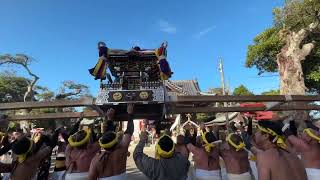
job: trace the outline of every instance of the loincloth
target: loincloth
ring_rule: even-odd
[[[249,162],[251,170],[251,174],[252,174],[255,180],[258,180],[258,173],[256,163],[257,162],[253,161],[250,160]]]
[[[51,175],[52,179],[53,180],[64,180],[64,176],[66,172],[64,171],[57,171],[56,173],[56,171]]]
[[[230,180],[251,180],[252,178],[250,173],[248,172],[240,174],[233,174],[229,173],[227,174],[229,179]]]
[[[221,180],[221,171],[219,170],[215,170],[207,171],[209,170],[196,169],[195,171],[195,175],[197,180]]]
[[[98,179],[101,180],[126,180],[127,178],[127,177],[126,173],[124,173],[117,175],[108,177],[100,178]]]
[[[65,180],[87,180],[88,178],[88,172],[83,172],[81,173],[70,173],[72,174],[67,173],[65,177]]]
[[[306,172],[308,177],[308,180],[319,180],[320,174],[320,169],[312,168],[306,168]]]

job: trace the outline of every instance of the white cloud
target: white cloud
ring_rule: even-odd
[[[216,26],[212,26],[208,27],[202,30],[194,35],[195,38],[199,39],[203,36],[207,34],[216,28]]]
[[[161,31],[171,34],[175,34],[177,32],[177,28],[173,25],[168,22],[168,21],[162,19],[158,21],[158,25],[159,25]]]

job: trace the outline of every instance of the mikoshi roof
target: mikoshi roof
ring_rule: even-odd
[[[168,94],[179,95],[201,95],[199,85],[197,80],[169,80],[165,82],[166,86],[169,90]]]

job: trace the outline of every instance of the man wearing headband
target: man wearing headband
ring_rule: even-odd
[[[289,143],[293,145],[294,149],[301,153],[301,157],[308,176],[308,179],[311,180],[319,179],[320,177],[320,133],[317,127],[314,126],[311,121],[307,123],[307,127],[300,136],[301,137],[297,137],[289,130],[285,131],[288,138]]]
[[[181,154],[175,152],[175,145],[172,139],[167,135],[161,136],[156,145],[156,150],[160,157],[159,159],[152,158],[143,153],[143,149],[148,138],[148,134],[146,131],[142,131],[140,136],[140,140],[134,151],[133,156],[136,165],[138,169],[150,179],[155,180],[186,180],[190,164],[187,158]]]
[[[294,154],[289,153],[286,149],[286,145],[284,142],[283,133],[280,124],[275,122],[269,121],[259,121],[255,135],[254,140],[259,149],[263,150],[257,154],[257,165],[259,180],[289,180],[293,179],[306,180],[307,178],[305,170],[302,163],[298,157]]]
[[[55,163],[54,172],[51,177],[52,180],[60,180],[64,179],[64,176],[66,172],[66,165],[65,160],[66,162],[66,155],[65,153],[68,143],[69,145],[68,138],[79,130],[80,124],[83,119],[84,115],[85,114],[81,113],[80,116],[76,122],[77,123],[74,123],[69,132],[64,129],[66,128],[62,127],[61,127],[59,136],[58,137],[57,148],[58,146],[57,153]]]
[[[214,132],[206,132],[206,131],[203,126],[202,128],[201,135],[201,146],[199,147],[194,146],[188,138],[190,135],[187,129],[185,136],[186,137],[185,142],[187,145],[188,150],[193,153],[196,171],[195,172],[196,179],[203,180],[209,179],[220,180],[221,178],[221,174],[219,160],[219,148],[213,143],[217,140],[213,133]]]
[[[93,158],[97,152],[99,152],[100,148],[98,143],[95,139],[93,134],[94,132],[89,129],[85,129],[79,131],[72,135],[68,138],[68,143],[69,143],[66,149],[66,175],[65,179],[68,180],[87,180],[88,178],[88,172],[90,167],[90,163]]]
[[[220,150],[220,154],[224,161],[228,175],[229,180],[251,180],[252,178],[249,172],[249,167],[248,154],[246,150],[245,152],[245,144],[243,140],[239,135],[232,133],[227,136],[226,141],[221,147]]]
[[[115,131],[110,130],[105,133],[99,140],[99,144],[102,149],[93,159],[91,163],[89,174],[89,180],[114,180],[112,179],[122,180],[126,179],[126,166],[128,150],[134,130],[133,117],[133,104],[128,104],[127,109],[128,117],[128,121],[127,128],[123,136],[119,142],[118,136]]]
[[[42,143],[41,143],[37,145],[34,141],[24,136],[18,138],[16,142],[13,143],[12,148],[12,152],[16,155],[16,159],[13,163],[13,169],[11,173],[11,180],[29,180],[35,178],[36,175],[39,167],[41,164],[41,162],[50,156],[52,149],[52,147],[48,146],[44,146],[46,147],[42,148]]]

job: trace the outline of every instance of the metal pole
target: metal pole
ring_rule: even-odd
[[[222,58],[219,58],[219,70],[220,74],[221,82],[222,91],[223,95],[226,95],[225,86],[224,73],[223,62]],[[226,122],[227,133],[229,134],[229,119],[227,111],[225,114]],[[226,102],[224,102],[224,107],[228,107],[228,103]]]

